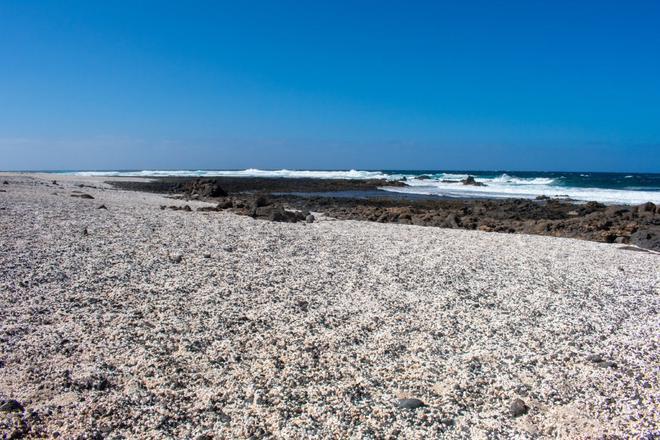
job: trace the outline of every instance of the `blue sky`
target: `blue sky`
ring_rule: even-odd
[[[0,169],[289,168],[582,170],[660,172],[660,1],[590,1],[340,2],[183,2],[115,1],[111,2],[6,0],[0,3]]]

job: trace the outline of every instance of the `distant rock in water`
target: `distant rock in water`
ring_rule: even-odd
[[[465,179],[461,180],[461,183],[463,183],[463,185],[480,186],[487,186],[483,183],[479,182],[477,182],[473,176],[469,176]]]
[[[431,178],[431,176],[425,175],[419,175],[421,176],[416,176],[415,179],[420,180],[430,180]]]

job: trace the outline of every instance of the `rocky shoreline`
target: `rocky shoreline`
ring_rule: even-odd
[[[508,199],[502,200],[454,199],[391,197],[373,197],[365,198],[333,197],[331,193],[339,191],[373,191],[393,183],[381,180],[354,180],[263,178],[165,178],[146,181],[113,181],[112,184],[120,188],[168,194],[183,200],[205,200],[217,203],[215,210],[229,210],[238,214],[278,221],[305,221],[311,212],[318,212],[337,219],[369,221],[509,233],[520,233],[575,238],[600,242],[625,244],[660,252],[660,207],[650,203],[638,206],[614,205],[608,206],[595,202],[578,204],[568,201],[542,198],[538,200]],[[321,192],[326,193],[322,196],[313,195]],[[285,193],[311,193],[306,195]]]

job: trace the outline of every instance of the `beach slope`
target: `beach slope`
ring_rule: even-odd
[[[119,190],[94,178],[8,174],[0,175],[0,434],[5,437],[156,438],[445,438],[653,436],[659,427],[660,255],[630,250],[624,246],[560,238],[318,218],[314,223],[275,223],[226,212],[197,212],[206,203],[190,200],[191,211],[163,209],[159,206],[185,203],[155,194]]]

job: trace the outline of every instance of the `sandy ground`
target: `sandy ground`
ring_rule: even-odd
[[[4,436],[83,438],[494,438],[598,438],[609,435],[637,437],[660,435],[660,316],[660,255],[619,249],[622,246],[548,237],[503,234],[365,222],[321,220],[311,224],[272,223],[223,212],[210,213],[160,210],[159,205],[178,203],[158,195],[111,190],[94,178],[66,178],[49,176],[0,174],[0,226],[0,401],[17,400],[0,406],[0,433]],[[428,406],[412,409],[398,407],[400,398],[418,398]],[[528,412],[514,416],[511,404],[521,398]],[[71,197],[75,190],[91,194],[95,199]],[[77,188],[79,181],[97,188]]]

